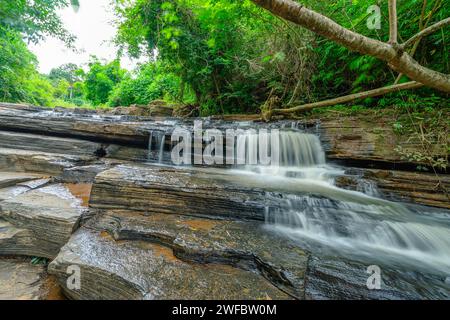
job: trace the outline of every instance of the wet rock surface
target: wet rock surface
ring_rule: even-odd
[[[104,234],[83,228],[77,231],[55,260],[49,265],[49,272],[57,276],[67,296],[74,299],[206,299],[289,299],[287,295],[255,273],[224,265],[208,265],[187,263],[175,257],[171,249],[157,244],[135,241],[125,241],[117,242]],[[72,265],[80,266],[81,276],[81,290],[71,290],[65,286],[67,276],[66,269]]]
[[[90,157],[62,154],[14,149],[0,148],[0,170],[7,171],[41,173],[52,175],[59,175],[66,169],[76,166],[81,166],[93,160]]]
[[[430,299],[431,300],[450,298],[450,285],[446,282],[445,277],[441,277],[423,274],[408,270],[396,270],[386,267],[374,265],[363,264],[358,262],[328,257],[323,257],[311,256],[308,265],[308,269],[305,281],[305,298],[316,300],[414,300]],[[375,278],[371,277],[380,270],[380,282],[378,287]],[[369,269],[369,267],[374,267],[378,269]]]
[[[96,178],[91,200],[91,207],[101,209],[123,209],[141,211],[149,213],[182,213],[187,215],[264,220],[265,204],[265,191],[252,185],[238,185],[226,180],[230,176],[221,172],[207,172],[201,169],[175,168],[159,166],[121,165],[101,173]]]
[[[364,182],[369,183],[369,187],[375,188],[374,191],[386,198],[396,201],[406,201],[441,208],[450,209],[450,196],[448,192],[450,189],[450,179],[449,175],[425,173],[416,173],[404,171],[365,169],[358,169],[355,168],[346,170],[346,175],[337,178],[336,185],[351,190],[364,191]]]
[[[0,254],[7,255],[20,255],[53,258],[58,254],[59,250],[68,240],[73,232],[77,227],[81,216],[85,210],[86,202],[83,203],[83,196],[79,191],[78,198],[72,194],[68,186],[60,184],[55,184],[33,190],[0,202]],[[85,199],[90,195],[84,195]]]
[[[45,267],[44,265],[33,265],[29,259],[23,258],[0,258],[0,300],[60,300],[64,298],[60,292],[59,288],[52,285],[53,279],[46,274]]]
[[[336,216],[335,203],[345,204],[345,194],[320,195],[319,185],[298,186],[246,176],[239,173],[226,174],[220,169],[171,167],[135,163],[144,161],[167,162],[170,158],[170,134],[177,124],[192,131],[193,119],[162,118],[168,110],[157,110],[142,117],[130,114],[104,115],[91,111],[60,109],[51,110],[22,105],[0,104],[0,255],[19,255],[45,257],[55,260],[47,268],[54,278],[47,278],[44,266],[33,266],[21,259],[0,259],[0,298],[23,299],[39,299],[60,298],[59,287],[71,299],[450,299],[449,288],[443,277],[380,264],[382,272],[381,290],[368,290],[367,285],[369,261],[359,260],[353,256],[329,255],[302,245],[269,229],[263,222],[268,212],[283,202],[295,201],[303,211],[315,203],[316,209]],[[305,123],[278,122],[271,124],[257,124],[265,128],[303,128],[320,135],[330,159],[363,162],[402,164],[394,150],[396,143],[407,143],[391,138],[392,128],[384,128],[382,134],[387,140],[380,140],[377,129],[373,130],[351,118],[347,121],[329,120],[316,127],[317,122]],[[405,201],[449,209],[447,176],[378,169],[351,169],[335,179],[338,186],[398,201]],[[231,116],[220,119],[204,119],[204,128],[252,128],[258,119],[250,117],[236,124]],[[81,291],[67,288],[68,266],[79,266],[81,270]],[[345,223],[346,215],[330,221]]]
[[[106,231],[117,241],[125,240],[132,241],[144,241],[162,244],[172,249],[176,257],[185,261],[203,264],[225,264],[257,273],[294,298],[303,298],[303,281],[308,254],[286,239],[271,233],[264,229],[264,225],[257,222],[231,221],[206,219],[177,215],[158,214],[146,215],[138,212],[124,211],[107,211],[98,214],[85,225],[90,228],[101,232]]]

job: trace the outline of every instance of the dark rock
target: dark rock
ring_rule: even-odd
[[[82,228],[77,231],[63,248],[58,256],[49,266],[50,274],[56,275],[67,296],[73,299],[145,299],[149,300],[168,299],[286,299],[290,297],[255,273],[224,265],[214,264],[207,265],[187,263],[175,257],[171,249],[157,244],[135,241],[123,241],[117,242],[105,234],[87,229]],[[81,290],[70,290],[67,286],[68,266],[76,266],[80,267]]]
[[[153,242],[162,244],[171,248],[177,258],[185,261],[205,264],[214,263],[226,264],[259,273],[285,292],[299,299],[303,297],[303,280],[306,268],[307,254],[291,242],[264,229],[263,224],[256,222],[213,220],[176,215],[154,214],[147,216],[139,212],[121,211],[106,211],[98,214],[92,219],[87,222],[86,226],[97,231],[107,231],[117,241],[125,240]]]
[[[384,300],[397,300],[450,299],[450,285],[446,284],[444,278],[432,275],[426,275],[407,270],[403,270],[380,267],[381,273],[381,285],[379,290],[368,288],[367,282],[372,273],[367,272],[369,264],[365,264],[333,258],[319,257],[311,256],[308,265],[307,273],[305,281],[305,295],[307,299],[322,300],[322,299],[341,300],[365,300],[369,299]]]
[[[404,201],[441,208],[450,209],[450,198],[448,192],[450,189],[450,178],[448,175],[389,170],[363,169],[346,169],[346,176],[336,178],[336,186],[352,190],[365,191],[358,188],[365,181],[372,183],[377,189],[383,197],[396,201]]]

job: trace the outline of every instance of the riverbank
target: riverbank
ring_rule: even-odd
[[[402,135],[397,136],[388,122],[377,121],[375,125],[352,118],[285,120],[272,123],[202,119],[204,128],[277,128],[290,133],[282,136],[290,147],[284,152],[302,157],[287,156],[281,170],[226,168],[201,166],[177,167],[170,164],[170,135],[177,125],[192,131],[194,119],[108,115],[76,110],[50,110],[24,106],[0,104],[0,255],[42,257],[49,259],[48,273],[55,277],[67,297],[75,299],[334,299],[445,299],[450,297],[447,274],[449,268],[448,241],[450,215],[448,193],[450,182],[448,174],[416,171],[424,163],[401,159],[392,146],[417,147]],[[378,264],[383,271],[382,290],[370,290],[367,286],[367,267]],[[67,279],[76,273],[66,273],[70,266],[79,267],[81,291],[68,285]],[[301,142],[315,150],[313,156],[296,144]],[[305,167],[302,158],[313,165]],[[383,140],[375,133],[382,132]],[[29,297],[42,298],[32,293]]]

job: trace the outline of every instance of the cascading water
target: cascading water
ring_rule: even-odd
[[[148,161],[153,161],[157,160],[159,162],[157,163],[162,163],[164,158],[164,147],[165,143],[166,133],[162,131],[151,131],[149,135],[148,152]],[[156,157],[155,158],[154,153],[156,153]]]
[[[377,198],[378,192],[372,184],[362,181],[358,187],[361,192],[340,189],[334,185],[334,176],[344,174],[339,168],[326,165],[325,154],[317,136],[296,131],[281,131],[280,136],[280,161],[278,166],[247,166],[239,173],[251,175],[255,179],[264,181],[269,185],[289,190],[283,198],[274,200],[279,204],[276,208],[267,208],[266,223],[269,228],[295,240],[312,249],[325,248],[345,254],[365,256],[387,262],[416,265],[420,264],[428,270],[432,268],[445,274],[450,274],[450,223],[447,218],[429,208],[392,202]],[[258,142],[253,135],[247,135],[247,157],[253,156]]]

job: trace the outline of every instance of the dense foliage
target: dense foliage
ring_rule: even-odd
[[[147,56],[149,62],[130,72],[123,70],[118,59],[108,63],[94,57],[84,69],[69,63],[54,69],[46,76],[39,75],[36,69],[36,60],[26,47],[26,42],[37,42],[47,35],[61,39],[70,47],[75,39],[64,28],[57,14],[58,9],[78,2],[65,0],[20,0],[16,1],[0,1],[0,99],[50,105],[104,106],[119,106],[135,104],[145,104],[158,99],[199,105],[202,115],[225,113],[258,112],[261,106],[270,98],[281,106],[287,106],[317,101],[392,84],[398,77],[384,63],[374,58],[359,55],[272,15],[254,5],[250,0],[111,0],[116,15],[118,31],[115,41],[121,53],[134,57]],[[367,9],[373,4],[366,1],[331,0],[307,1],[301,2],[330,17],[342,25],[363,34],[385,41],[388,37],[387,4],[381,1],[381,24],[379,29],[368,29],[367,22],[374,14]],[[399,5],[400,39],[405,40],[423,28],[450,15],[450,7],[442,0],[404,0]],[[450,73],[448,52],[449,33],[446,28],[424,39],[412,48],[414,57],[422,64],[444,73]],[[364,100],[361,105],[387,107],[391,105],[418,104],[426,100],[437,106],[444,105],[449,97],[429,89],[421,89],[406,99],[404,93],[392,94],[381,98]],[[403,82],[408,80],[404,77],[396,80]]]
[[[36,0],[32,1],[22,0],[14,1],[0,1],[0,99],[4,101],[23,102],[28,102],[40,105],[51,105],[54,101],[54,88],[51,83],[36,71],[37,62],[35,56],[27,49],[27,42],[37,42],[47,35],[55,37],[63,41],[68,45],[72,45],[74,37],[67,32],[57,14],[57,10],[68,5],[66,0]]]

